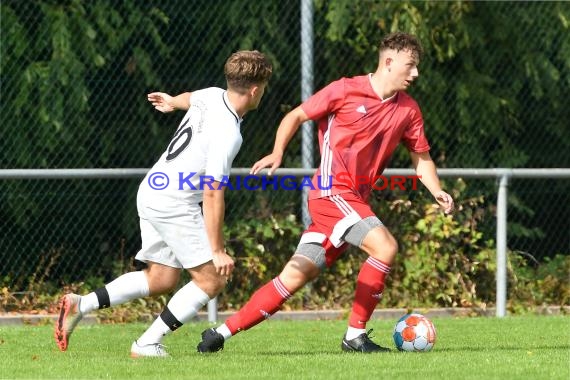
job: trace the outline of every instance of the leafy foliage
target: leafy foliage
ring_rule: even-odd
[[[153,2],[100,0],[27,1],[5,0],[0,5],[1,30],[0,59],[2,90],[0,121],[0,160],[5,168],[40,168],[147,167],[153,163],[172,130],[172,118],[154,113],[141,98],[151,89],[174,93],[212,85],[224,86],[221,66],[231,51],[245,48],[262,50],[272,58],[276,70],[261,110],[248,116],[243,138],[249,145],[238,157],[234,165],[248,167],[271,148],[271,139],[259,134],[277,125],[284,112],[300,102],[299,79],[299,48],[300,11],[288,2],[271,0],[259,2],[224,1],[225,12],[212,12],[212,2],[196,2],[191,12],[180,12],[180,1],[168,1],[155,6]],[[434,158],[440,167],[557,167],[569,162],[570,138],[568,127],[570,107],[565,106],[570,82],[570,2],[452,2],[316,0],[315,5],[315,90],[336,78],[370,72],[376,68],[378,40],[388,31],[402,30],[418,34],[427,50],[420,66],[420,79],[411,91],[422,107]],[[63,282],[75,282],[77,278],[66,278],[59,269],[71,263],[79,263],[68,273],[86,279],[85,286],[91,289],[114,274],[118,241],[137,242],[136,215],[135,205],[136,184],[101,181],[59,182],[50,188],[22,181],[2,183],[0,219],[10,232],[0,235],[0,247],[17,247],[0,251],[6,308],[38,303],[36,290],[52,291],[46,272]],[[397,200],[387,194],[377,207],[386,225],[396,227],[402,250],[392,275],[384,302],[393,306],[409,302],[444,305],[475,305],[492,302],[494,270],[493,233],[492,200],[479,198],[479,194],[494,193],[493,184],[479,184],[461,191],[463,213],[447,219],[425,204]],[[294,219],[300,200],[264,194],[241,198],[232,193],[234,204],[263,209],[240,213],[231,209],[227,232],[239,264],[252,278],[233,278],[234,285],[224,295],[227,306],[238,306],[254,287],[275,275],[296,246],[300,227]],[[509,220],[509,236],[542,242],[570,218],[569,209],[560,206],[569,194],[568,184],[557,182],[538,192],[510,191],[509,212],[541,222],[526,224]],[[540,254],[551,259],[527,267],[527,256],[510,253],[512,283],[509,291],[533,303],[568,302],[565,284],[556,265],[567,268],[567,261],[551,252],[568,255],[567,244]],[[362,256],[351,250],[333,269],[291,301],[292,307],[345,306],[352,295],[352,283]],[[300,138],[294,137],[283,164],[288,167],[300,166]],[[400,149],[391,162],[392,167],[408,167],[409,157]],[[95,236],[88,246],[78,247],[73,237]],[[543,293],[532,290],[532,286],[545,287]],[[32,292],[12,297],[17,290]],[[539,206],[537,199],[553,200]]]
[[[483,309],[494,304],[496,289],[496,257],[493,240],[484,240],[479,228],[492,217],[483,197],[461,199],[466,185],[459,179],[453,186],[454,196],[459,199],[458,210],[453,216],[446,216],[430,200],[414,201],[401,198],[402,194],[382,194],[383,198],[373,202],[377,211],[399,242],[400,250],[387,281],[384,296],[379,307],[398,307],[410,309],[424,307],[460,307]],[[225,229],[229,251],[236,258],[236,268],[230,282],[219,297],[220,310],[239,309],[258,288],[278,275],[295,250],[303,227],[293,214],[272,213],[247,220],[237,221]],[[519,313],[546,305],[570,305],[570,285],[567,280],[570,269],[570,256],[559,255],[540,263],[511,250],[508,255],[508,306],[511,312]],[[366,258],[364,252],[352,247],[342,255],[332,267],[323,271],[317,279],[295,294],[284,306],[285,310],[351,308],[356,278],[361,264]],[[0,295],[0,305],[3,311],[55,310],[56,298],[61,294],[57,284],[50,280],[50,272],[61,258],[61,251],[49,256],[49,262],[40,262],[24,293],[13,292],[5,284]],[[168,300],[167,296],[147,298],[98,312],[99,318],[104,321],[121,322],[148,320],[153,312],[158,313]],[[102,278],[93,277],[79,283],[67,284],[64,290],[85,294],[103,285]],[[113,272],[115,276],[134,269],[132,259],[116,260]]]
[[[466,191],[465,183],[459,179],[453,185],[453,194],[459,201],[457,212],[452,216],[445,215],[427,199],[414,201],[403,199],[403,194],[382,194],[383,198],[374,202],[378,214],[399,241],[400,251],[389,275],[381,306],[386,307],[461,307],[484,308],[494,303],[496,291],[496,255],[493,240],[484,240],[480,227],[494,218],[484,197],[461,198]],[[295,250],[302,229],[292,215],[273,214],[267,218],[260,217],[247,221],[237,221],[228,231],[228,241],[238,262],[232,281],[221,297],[221,303],[228,308],[239,308],[257,288],[277,275]],[[510,308],[531,308],[545,304],[569,305],[568,294],[570,287],[566,280],[570,261],[568,256],[556,256],[553,262],[530,264],[515,252],[509,252],[508,285]],[[352,301],[355,282],[360,266],[367,255],[351,247],[331,268],[326,270],[311,284],[296,294],[284,307],[311,309],[348,308]]]
[[[327,24],[325,35],[332,48],[327,51],[334,55],[339,49],[351,51],[355,59],[343,61],[340,66],[333,56],[325,56],[323,61],[332,63],[327,80],[343,75],[375,71],[377,59],[378,43],[384,34],[399,30],[415,33],[424,44],[425,54],[420,65],[420,81],[410,91],[422,104],[428,134],[434,142],[444,141],[447,147],[436,145],[433,153],[440,165],[452,167],[542,167],[557,166],[564,161],[570,140],[564,121],[568,116],[568,110],[562,103],[564,89],[570,81],[570,40],[564,37],[569,33],[570,4],[562,2],[537,4],[533,3],[437,2],[392,2],[332,0],[317,2],[317,7],[324,13]],[[543,127],[555,145],[535,146],[536,129]],[[519,30],[541,30],[541,38],[531,39]],[[407,158],[402,155],[393,163],[395,167],[407,166]],[[532,99],[546,107],[527,107],[529,94]],[[444,98],[445,111],[433,96],[434,92]],[[509,7],[509,17],[504,17],[505,7]],[[543,26],[545,22],[552,23],[550,27]],[[538,12],[542,17],[534,17]]]
[[[102,81],[115,79],[143,83],[156,82],[155,69],[150,66],[150,56],[152,52],[168,53],[168,48],[161,40],[157,27],[169,20],[160,10],[127,0],[119,5],[107,0],[92,2],[71,1],[2,2],[3,32],[1,71],[10,74],[2,77],[7,81],[3,87],[4,109],[12,112],[2,112],[2,125],[19,125],[17,134],[10,128],[2,128],[2,141],[12,149],[1,149],[2,161],[13,167],[50,167],[62,164],[66,167],[98,167],[113,164],[106,160],[110,145],[103,148],[105,155],[90,145],[94,141],[112,142],[105,138],[107,133],[116,133],[116,125],[102,126],[97,124],[99,113],[106,111],[97,102],[99,85]],[[132,87],[124,95],[131,98],[136,89]],[[134,127],[136,120],[130,120]]]

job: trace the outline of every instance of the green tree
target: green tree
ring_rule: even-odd
[[[413,1],[391,2],[332,0],[317,2],[329,25],[324,34],[334,48],[349,49],[355,59],[343,61],[344,65],[336,71],[354,73],[370,72],[375,69],[378,42],[385,33],[401,30],[417,34],[424,44],[426,53],[420,65],[420,80],[411,91],[422,105],[428,131],[436,143],[435,155],[441,165],[458,167],[556,167],[569,160],[570,136],[567,126],[568,107],[564,107],[564,94],[570,81],[570,39],[568,35],[570,15],[570,4],[563,2],[546,3],[480,2],[417,2]],[[336,66],[335,49],[330,48],[324,61]],[[533,39],[528,36],[529,30],[540,31],[540,35]],[[402,157],[393,166],[405,164]],[[550,143],[538,147],[537,140]],[[444,141],[446,146],[440,146],[437,141]],[[330,70],[331,75],[341,74]]]
[[[139,156],[151,161],[146,149],[156,142],[152,139],[141,139],[141,124],[146,125],[146,136],[158,135],[157,125],[146,121],[151,110],[144,101],[147,86],[158,81],[155,68],[151,64],[153,56],[170,53],[168,47],[163,43],[159,28],[168,22],[167,16],[158,9],[148,4],[130,0],[120,2],[101,0],[86,2],[77,0],[63,1],[3,1],[0,7],[2,41],[0,59],[2,82],[2,111],[0,115],[0,158],[3,168],[74,168],[131,166]],[[71,181],[60,187],[56,185],[47,191],[39,191],[24,181],[3,182],[0,200],[3,206],[0,215],[5,233],[0,237],[1,247],[18,247],[18,252],[3,249],[0,255],[4,274],[28,273],[56,248],[70,256],[61,258],[61,263],[91,259],[94,249],[105,242],[117,241],[124,236],[123,217],[133,220],[136,216],[133,209],[102,222],[98,218],[102,210],[108,209],[110,200],[122,211],[121,207],[134,191],[131,184],[125,183],[115,188],[107,181]],[[80,241],[81,236],[93,236],[93,243],[79,248],[73,241]],[[42,229],[34,228],[33,221],[43,220]],[[77,219],[71,220],[69,210],[76,210]],[[108,194],[109,198],[91,196],[99,192]],[[94,231],[86,230],[87,226],[97,226]],[[50,236],[50,241],[43,240],[44,236]]]
[[[570,162],[570,132],[568,128],[569,108],[565,106],[567,89],[570,82],[570,2],[424,2],[410,1],[392,2],[331,0],[317,2],[324,26],[321,36],[329,42],[319,61],[328,64],[324,82],[341,75],[371,72],[376,68],[378,43],[384,34],[398,30],[414,33],[422,40],[426,53],[420,64],[420,78],[410,91],[418,100],[424,114],[427,134],[432,146],[432,155],[440,167],[567,167]],[[513,244],[522,242],[521,238],[535,240],[535,249],[542,255],[546,253],[540,239],[545,237],[544,230],[556,234],[560,220],[570,219],[570,211],[559,207],[556,202],[548,203],[534,191],[523,193],[522,188],[538,187],[536,182],[520,183],[519,188],[512,188],[509,202],[513,215],[530,219],[527,225],[509,222],[509,235]],[[548,198],[568,202],[568,183],[540,183]],[[407,167],[410,160],[404,150],[398,150],[391,167]],[[548,242],[549,255],[568,249],[567,242],[559,238],[556,245]],[[487,182],[470,188],[473,194],[483,192],[492,193],[494,184]],[[486,233],[493,234],[494,223],[491,219]],[[336,58],[339,54],[353,57],[340,61]]]
[[[134,1],[117,2],[105,0],[91,2],[75,1],[45,1],[30,2],[2,1],[2,50],[0,67],[3,79],[1,124],[12,128],[1,128],[2,149],[0,153],[4,165],[18,168],[111,166],[118,160],[113,158],[112,137],[130,127],[124,124],[125,118],[114,117],[122,115],[128,116],[132,127],[149,114],[133,108],[132,97],[144,97],[146,86],[157,81],[155,70],[150,63],[153,54],[168,54],[168,49],[161,39],[159,26],[168,22],[167,16],[156,8]],[[106,113],[112,114],[113,119],[122,122],[115,124],[98,123]],[[105,91],[114,91],[114,98],[100,96]],[[101,86],[117,80],[118,85]],[[105,98],[105,104],[96,100]]]
[[[0,165],[4,168],[150,167],[163,150],[180,116],[156,113],[145,100],[146,92],[158,90],[174,94],[207,86],[225,86],[222,67],[229,53],[239,49],[258,49],[272,57],[275,73],[260,109],[247,115],[242,131],[245,145],[234,164],[245,168],[271,150],[276,128],[285,111],[300,103],[300,3],[271,0],[250,3],[242,0],[193,1],[191,7],[182,0],[154,2],[103,0],[45,0],[27,1],[5,0],[0,5],[0,74],[1,78]],[[314,17],[315,91],[336,78],[370,72],[376,69],[379,39],[389,31],[402,30],[418,34],[427,52],[420,65],[420,78],[411,90],[423,110],[433,156],[440,167],[556,167],[570,164],[569,108],[565,106],[570,79],[569,2],[473,2],[316,0]],[[68,262],[84,266],[66,268],[81,279],[86,271],[108,276],[120,240],[126,238],[125,253],[132,255],[138,247],[135,202],[137,181],[69,181],[52,183],[16,181],[0,183],[1,247],[18,247],[0,251],[3,273],[29,273],[42,255],[57,248]],[[530,223],[509,223],[509,237],[525,237],[539,246],[560,231],[560,224],[570,219],[570,209],[558,206],[568,203],[569,185],[556,181],[532,192],[522,192],[511,186],[510,216],[522,215]],[[265,219],[275,214],[299,210],[300,196],[295,192],[232,192],[228,196],[228,222],[251,218]],[[288,148],[283,166],[300,167],[300,132]],[[494,194],[494,183],[484,181],[469,186],[466,196],[482,193]],[[408,167],[409,159],[404,150],[398,150],[390,167]],[[487,236],[494,236],[494,218],[490,216],[480,224]],[[550,254],[568,250],[567,245],[543,244]],[[90,259],[96,247],[101,260]]]

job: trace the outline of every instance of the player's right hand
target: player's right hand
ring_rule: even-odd
[[[158,92],[154,92],[147,95],[148,100],[154,107],[156,109],[161,112],[166,113],[174,111],[175,109],[173,105],[173,97],[166,93]]]
[[[434,196],[439,205],[443,207],[445,214],[451,214],[454,210],[455,207],[454,204],[453,198],[449,194],[444,191],[438,191]]]
[[[234,268],[234,261],[232,257],[227,254],[225,250],[223,251],[213,252],[213,263],[216,269],[217,273],[223,276],[228,277],[230,276]]]
[[[281,165],[282,159],[282,155],[277,153],[273,153],[264,157],[253,165],[250,171],[250,174],[256,174],[264,168],[269,167],[268,175],[272,175],[275,170]]]

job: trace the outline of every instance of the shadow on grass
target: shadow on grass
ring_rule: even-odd
[[[433,348],[435,349],[431,352],[421,353],[422,354],[464,352],[481,352],[504,351],[522,351],[545,350],[570,350],[570,345],[540,345],[538,346],[501,346],[495,347],[491,346],[485,347],[470,347],[466,346]],[[255,352],[255,355],[260,356],[287,356],[291,357],[300,356],[313,356],[328,355],[343,356],[360,355],[360,353],[352,352],[344,352],[340,350],[331,350],[316,350],[312,351],[304,350],[286,350]],[[399,351],[394,349],[387,353],[374,353],[368,355],[412,354],[421,354],[419,353]],[[240,354],[244,354],[244,352],[240,352]]]
[[[534,350],[570,350],[570,345],[555,345],[547,346],[549,345],[529,346],[490,346],[484,347],[468,347],[464,346],[454,347],[446,347],[435,349],[439,352],[462,352],[464,351],[471,352],[502,351],[511,351]]]
[[[256,352],[255,355],[262,356],[291,356],[289,357],[298,356],[313,356],[330,355],[351,357],[351,356],[355,355],[357,356],[362,354],[355,352],[345,352],[340,350],[331,350],[323,351],[325,350],[305,351],[276,351]],[[398,353],[397,349],[387,353],[379,353],[363,354],[366,355],[388,355],[392,353]]]

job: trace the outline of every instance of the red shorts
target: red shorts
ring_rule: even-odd
[[[325,249],[326,267],[332,265],[340,255],[348,248],[349,244],[344,241],[343,238],[347,230],[362,219],[376,216],[372,210],[369,204],[353,193],[343,193],[326,197],[308,200],[308,207],[312,222],[304,232],[302,236],[299,244],[308,243],[318,243]]]

